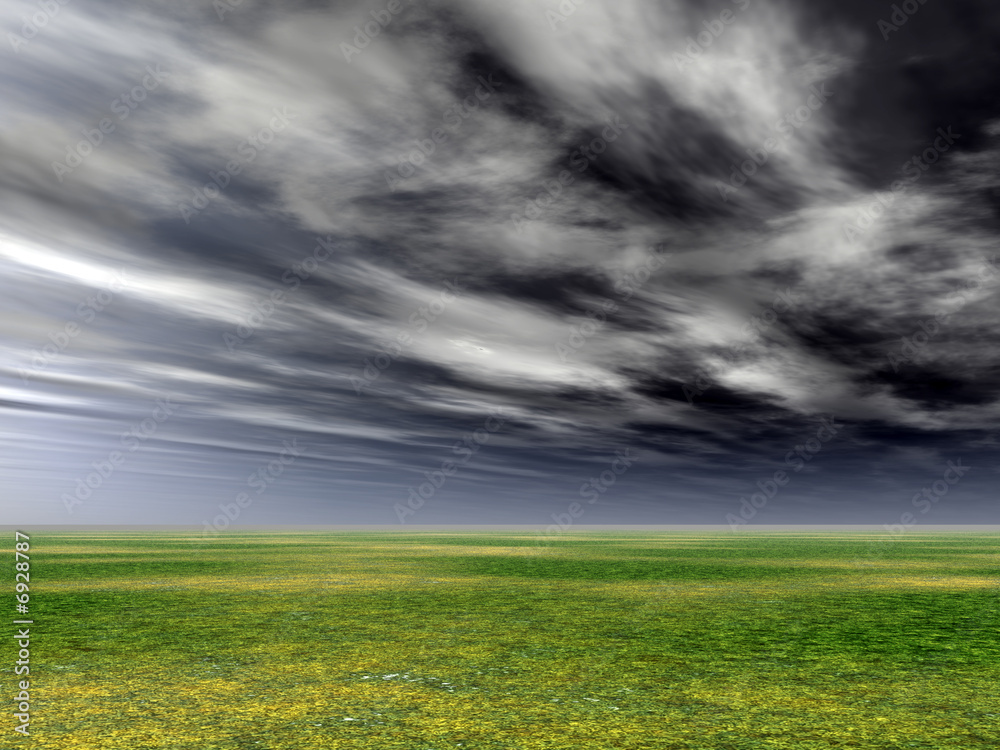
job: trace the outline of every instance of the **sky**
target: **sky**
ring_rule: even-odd
[[[190,524],[211,535],[267,524],[528,524],[553,535],[586,524],[726,524],[735,532],[764,524],[880,524],[897,534],[929,524],[995,524],[1000,390],[998,221],[1000,217],[1000,12],[987,0],[655,2],[632,0],[400,0],[365,2],[11,0],[0,7],[0,296],[0,520],[8,524]]]

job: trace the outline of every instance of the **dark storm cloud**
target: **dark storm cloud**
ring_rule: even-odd
[[[877,23],[892,10],[863,3],[585,3],[556,27],[534,1],[403,3],[388,22],[379,2],[265,4],[246,1],[221,14],[210,3],[149,3],[139,9],[73,2],[26,44],[10,47],[1,84],[10,107],[0,122],[2,291],[10,312],[0,320],[0,345],[7,357],[0,393],[10,500],[37,521],[201,523],[293,438],[304,450],[246,522],[399,522],[393,507],[450,459],[460,468],[419,511],[419,523],[489,520],[545,525],[623,450],[635,460],[587,516],[594,522],[720,522],[758,482],[784,467],[795,479],[759,516],[768,522],[889,521],[912,476],[962,454],[976,467],[935,520],[975,521],[994,471],[988,457],[1000,408],[995,333],[1000,276],[995,260],[1000,123],[996,93],[998,17],[985,3],[928,4],[886,39]],[[78,486],[113,450],[126,451],[125,463],[81,501]],[[695,59],[689,44],[725,9],[733,12]],[[823,418],[839,426],[830,441],[814,442]],[[15,32],[26,4],[0,13]],[[164,397],[180,405],[167,419],[155,409]],[[155,89],[147,75],[156,65],[167,74]],[[483,426],[497,409],[504,417],[496,431]],[[103,117],[116,129],[94,136]],[[122,268],[125,286],[108,286]]]

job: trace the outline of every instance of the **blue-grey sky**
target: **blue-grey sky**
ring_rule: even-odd
[[[746,0],[704,3],[621,0],[404,0],[357,2],[224,0],[13,2],[3,4],[0,133],[1,512],[5,524],[199,524],[223,530],[259,524],[556,524],[995,523],[1000,401],[998,220],[1000,216],[1000,12],[984,0],[795,3]]]

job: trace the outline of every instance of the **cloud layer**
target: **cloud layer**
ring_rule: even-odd
[[[891,10],[862,3],[644,3],[633,0],[565,2],[219,3],[65,4],[42,24],[37,5],[17,2],[0,11],[8,43],[0,82],[8,105],[0,123],[0,283],[8,307],[0,324],[4,515],[28,523],[203,523],[239,507],[231,523],[551,523],[572,501],[582,504],[576,523],[895,523],[906,510],[925,523],[988,523],[1000,402],[998,218],[1000,106],[994,91],[1000,16],[985,3],[925,4],[899,25]],[[972,467],[925,511],[913,498],[960,459]]]

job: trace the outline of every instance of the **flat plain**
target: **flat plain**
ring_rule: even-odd
[[[572,532],[557,538],[514,532],[367,532],[223,533],[211,539],[175,532],[63,531],[31,534],[32,716],[30,740],[7,730],[1,746],[53,749],[328,750],[480,750],[849,748],[965,750],[1000,746],[1000,533],[720,532]],[[14,695],[13,658],[1,663],[5,693]]]

